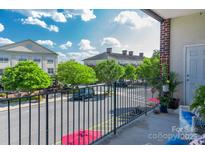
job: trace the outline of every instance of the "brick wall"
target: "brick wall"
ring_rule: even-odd
[[[169,67],[170,63],[170,19],[166,19],[161,23],[160,30],[160,63],[162,67],[162,64],[167,64],[168,68],[168,73],[170,69],[170,65]]]

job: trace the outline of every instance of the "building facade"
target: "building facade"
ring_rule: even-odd
[[[3,46],[0,47],[0,77],[2,76],[3,72],[6,67],[12,67],[14,66],[20,61],[32,60],[37,63],[40,68],[41,68],[50,75],[51,75],[55,74],[57,65],[58,63],[58,54],[50,50],[31,40],[26,40],[20,42],[7,45]]]
[[[131,64],[135,66],[137,66],[141,63],[142,63],[144,57],[143,53],[138,54],[140,55],[135,55],[134,56],[133,51],[122,50],[122,51],[121,55],[120,53],[116,53],[112,52],[112,48],[108,48],[107,47],[106,52],[99,54],[95,56],[91,57],[88,58],[83,60],[85,65],[92,66],[94,66],[101,62],[105,60],[115,60],[118,64],[123,65]]]
[[[156,9],[152,10],[143,10],[157,20],[159,20],[161,24],[160,29],[160,64],[167,64],[170,71],[174,72],[178,74],[178,78],[181,83],[178,87],[175,93],[175,97],[180,99],[180,104],[188,105],[192,104],[195,94],[195,90],[200,86],[205,84],[205,33],[204,29],[205,25],[205,9],[199,9],[171,10]]]

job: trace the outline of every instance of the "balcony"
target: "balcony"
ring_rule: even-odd
[[[147,103],[147,98],[151,96],[150,90],[146,83],[139,81],[132,81],[134,82],[117,83],[109,85],[105,84],[92,85],[79,87],[78,89],[51,89],[42,91],[39,93],[35,93],[30,96],[24,96],[21,92],[21,96],[7,93],[7,98],[0,98],[0,123],[1,121],[0,130],[0,144],[27,144],[31,145],[40,144],[50,144],[79,145],[94,144],[108,136],[118,133],[120,129],[141,117],[144,118],[154,118],[155,116],[149,114],[145,117],[143,116],[152,111],[155,105],[151,106]],[[139,125],[143,128],[146,121]]]
[[[118,129],[117,135],[110,136],[110,137],[97,144],[110,145],[163,145],[167,142],[169,137],[177,134],[175,130],[173,129],[178,128],[179,124],[179,116],[177,112],[178,111],[170,110],[168,114],[155,114],[152,112],[148,113],[147,116],[145,115],[135,120],[135,121],[130,124],[119,130]]]

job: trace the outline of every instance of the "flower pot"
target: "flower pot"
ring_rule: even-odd
[[[167,106],[168,105],[160,105],[160,112],[163,113],[168,113]]]
[[[172,98],[168,105],[169,108],[172,109],[177,109],[179,105],[179,101],[181,100],[174,98]]]
[[[162,91],[166,93],[167,92],[169,92],[169,85],[167,84],[162,86]]]

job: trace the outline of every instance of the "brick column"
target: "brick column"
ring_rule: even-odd
[[[170,19],[166,19],[161,23],[160,30],[160,66],[161,68],[162,64],[167,64],[168,68],[167,72],[168,71],[169,73],[170,67]]]

